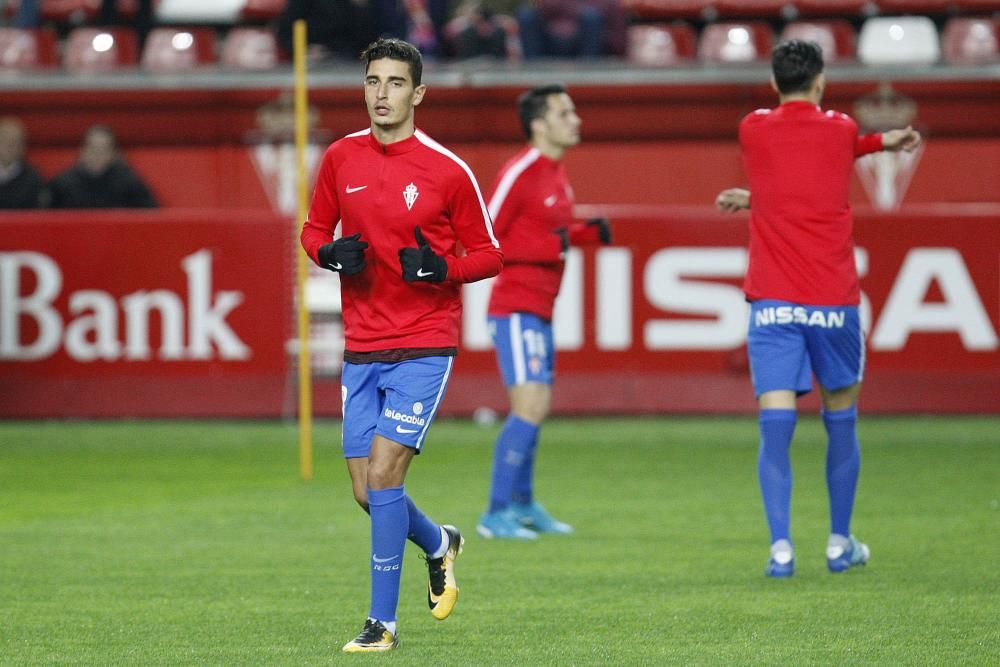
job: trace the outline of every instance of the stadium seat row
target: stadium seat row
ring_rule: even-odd
[[[782,30],[778,40],[796,38],[818,42],[828,62],[859,62],[872,65],[931,64],[941,61],[951,64],[986,64],[1000,61],[1000,20],[987,18],[957,17],[948,20],[940,35],[933,21],[924,16],[871,17],[865,21],[857,38],[850,22],[843,19],[788,22]],[[682,66],[697,62],[716,64],[754,63],[768,60],[776,37],[771,25],[763,21],[707,23],[699,38],[691,25],[681,22],[632,25],[628,30],[628,59],[635,64],[660,67]]]
[[[283,10],[288,0],[168,0],[153,0],[154,21],[161,24],[233,24],[266,21],[277,17]],[[102,0],[38,0],[40,18],[47,22],[76,25],[93,22],[100,13]],[[138,10],[138,0],[116,0],[117,12],[126,17],[134,17]],[[20,7],[20,0],[8,0],[4,13],[11,18]]]
[[[71,30],[60,50],[54,32],[49,29],[32,30],[0,27],[0,71],[14,71],[61,66],[68,71],[76,73],[97,73],[141,66],[144,70],[154,72],[182,72],[204,66],[220,64],[224,67],[245,70],[264,70],[272,68],[279,63],[279,51],[274,33],[267,28],[243,26],[230,28],[219,46],[215,28],[160,27],[150,30],[141,54],[135,32],[128,28],[79,27]]]
[[[957,12],[971,13],[1000,11],[1000,0],[620,0],[622,5],[640,19],[655,20],[686,18],[713,20],[723,17],[750,17],[791,19],[801,17],[861,17],[879,14],[927,14],[946,15]]]
[[[72,29],[60,46],[52,29],[0,28],[0,71],[27,71],[60,66],[73,73],[92,73],[139,67],[150,72],[178,72],[219,64],[226,68],[246,70],[267,70],[277,65],[280,59],[275,35],[268,28],[244,26],[230,28],[219,45],[215,28],[202,27],[159,27],[151,30],[141,51],[134,30],[120,27],[80,27]],[[792,21],[786,24],[777,39],[799,38],[819,42],[829,63],[858,61],[874,65],[911,64],[932,64],[942,60],[951,64],[986,64],[1000,61],[1000,20],[966,17],[949,18],[940,36],[935,25],[927,16],[873,17],[865,21],[857,38],[851,24],[845,20]],[[776,36],[769,23],[761,21],[711,23],[705,26],[699,38],[691,24],[681,22],[633,25],[628,28],[628,57],[633,64],[660,67],[681,66],[693,63],[734,64],[767,61]]]

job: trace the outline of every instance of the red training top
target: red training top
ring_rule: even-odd
[[[503,257],[476,180],[466,163],[420,130],[405,140],[382,146],[368,129],[340,138],[327,149],[320,167],[309,213],[301,234],[301,243],[312,260],[318,263],[318,248],[332,240],[339,219],[342,237],[361,232],[361,239],[370,244],[365,253],[368,267],[354,276],[341,275],[342,307],[347,352],[363,352],[415,348],[445,348],[458,346],[461,313],[460,284],[494,276],[502,269]],[[398,252],[402,247],[417,247],[413,229],[418,226],[436,254],[443,256],[448,266],[447,279],[442,283],[404,282]]]
[[[882,149],[882,134],[860,136],[856,122],[845,114],[824,110],[806,101],[791,101],[772,109],[760,109],[746,116],[740,124],[739,135],[744,167],[751,191],[749,263],[743,289],[750,300],[775,299],[807,305],[854,305],[859,303],[859,289],[852,235],[852,211],[848,200],[851,170],[856,157]]]
[[[500,170],[488,198],[489,210],[497,236],[503,243],[505,268],[493,285],[488,311],[490,316],[505,316],[517,312],[528,312],[551,321],[554,303],[559,290],[564,267],[561,238],[554,230],[567,227],[572,243],[596,242],[596,227],[591,235],[585,224],[573,222],[574,195],[561,162],[542,155],[538,149],[529,145],[513,156]]]

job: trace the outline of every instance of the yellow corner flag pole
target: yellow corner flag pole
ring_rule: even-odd
[[[293,225],[293,247],[297,249],[297,325],[298,332],[299,442],[300,475],[303,480],[310,480],[313,474],[312,427],[312,392],[310,356],[308,343],[309,337],[309,316],[305,299],[305,289],[308,271],[306,254],[299,247],[299,227],[308,215],[308,187],[305,155],[306,151],[308,130],[307,115],[306,48],[306,22],[300,18],[294,22],[293,34],[294,78],[295,87],[294,104],[298,197],[298,216]]]

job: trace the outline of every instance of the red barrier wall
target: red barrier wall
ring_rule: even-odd
[[[0,417],[71,416],[271,416],[292,412],[295,394],[285,349],[291,322],[291,227],[280,217],[249,212],[165,211],[17,214],[0,217]],[[744,353],[746,307],[738,287],[745,263],[746,219],[699,209],[634,207],[582,208],[581,217],[603,212],[616,222],[616,245],[572,256],[555,322],[559,350],[554,408],[558,413],[747,412],[754,410]],[[893,216],[862,211],[855,230],[870,330],[864,409],[879,412],[1000,412],[1000,207],[911,208]],[[443,410],[464,415],[481,406],[503,409],[504,395],[484,331],[482,287],[467,287],[464,342]],[[316,380],[316,413],[334,415],[340,411],[339,387],[335,380]]]
[[[3,91],[3,112],[23,117],[30,133],[30,156],[48,176],[72,164],[85,128],[94,123],[108,123],[117,131],[128,159],[143,173],[164,206],[241,208],[268,206],[271,186],[263,184],[250,152],[263,141],[258,113],[281,96],[283,89],[259,88],[225,90],[183,89],[121,90]],[[776,102],[762,72],[759,81],[660,85],[576,85],[570,89],[584,122],[584,143],[567,155],[567,167],[580,202],[707,206],[719,189],[744,182],[736,141],[737,125],[744,114]],[[914,103],[912,123],[926,135],[926,150],[914,167],[904,203],[1000,202],[1000,79],[986,77],[975,80],[904,80],[891,82],[894,89]],[[514,103],[524,85],[432,84],[416,116],[420,126],[468,161],[485,189],[500,166],[522,143]],[[316,143],[324,147],[330,140],[368,125],[358,87],[313,88],[309,99],[316,112]],[[887,80],[837,80],[833,71],[823,106],[852,113],[858,100],[875,92]],[[856,179],[851,199],[856,205],[873,203]]]
[[[280,414],[288,363],[284,351],[291,320],[291,222],[270,214],[207,211],[125,212],[11,214],[0,219],[0,417],[78,416],[259,416]]]

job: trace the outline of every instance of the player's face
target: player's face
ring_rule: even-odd
[[[388,130],[399,127],[412,125],[414,108],[421,102],[426,88],[424,85],[414,86],[408,63],[393,59],[385,58],[369,62],[364,84],[366,105],[372,126]]]
[[[580,142],[580,129],[582,122],[569,95],[565,93],[559,93],[548,96],[546,113],[542,119],[544,128],[544,140],[553,146],[562,149],[574,146]]]

